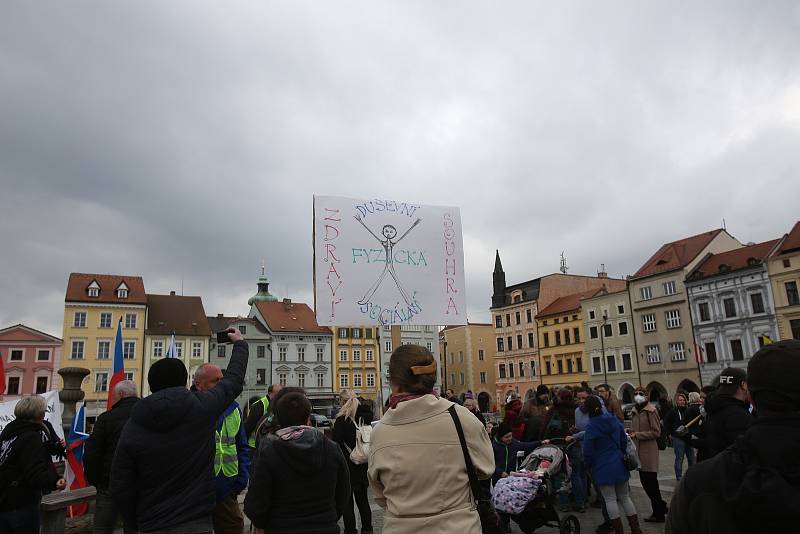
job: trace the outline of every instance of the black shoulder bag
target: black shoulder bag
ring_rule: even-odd
[[[480,519],[483,534],[499,534],[502,532],[499,525],[499,518],[495,510],[491,500],[483,495],[475,471],[467,446],[462,426],[453,404],[448,410],[452,418],[457,431],[465,462],[471,490],[475,501]]]

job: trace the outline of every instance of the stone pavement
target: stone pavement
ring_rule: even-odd
[[[639,514],[643,532],[647,534],[659,534],[663,532],[664,524],[652,524],[644,523],[643,519],[649,516],[651,511],[649,502],[643,490],[637,474],[633,473],[631,481],[632,498]],[[659,483],[663,498],[669,503],[677,483],[674,474],[674,457],[672,449],[668,449],[660,453]],[[573,513],[579,519],[581,526],[581,532],[592,534],[602,521],[601,511],[596,508],[588,508],[585,513]],[[91,514],[80,518],[68,520],[67,532],[71,534],[91,534]],[[370,499],[373,515],[373,527],[375,534],[380,534],[382,530],[384,514],[382,509]],[[541,528],[536,532],[547,533],[556,533],[558,529]],[[521,530],[512,521],[512,533],[521,534]],[[250,528],[249,521],[245,518],[245,532],[249,534]],[[121,527],[114,532],[122,534]],[[628,533],[629,529],[625,521],[625,528]],[[244,498],[244,493],[240,498],[240,503]],[[684,473],[686,468],[684,463]]]

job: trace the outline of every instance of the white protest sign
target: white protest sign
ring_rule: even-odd
[[[339,197],[314,196],[315,299],[317,320],[320,325],[450,325],[466,324],[463,246],[460,210],[455,207],[439,207],[385,199],[368,200]]]
[[[62,413],[63,407],[60,402],[58,396],[58,391],[50,391],[39,395],[45,399],[46,407],[45,419],[50,422],[53,426],[57,435],[63,439],[64,435],[62,424]],[[4,429],[6,425],[15,419],[14,410],[18,400],[14,400],[0,403],[0,433]]]

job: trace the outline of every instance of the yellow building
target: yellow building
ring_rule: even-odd
[[[780,339],[800,339],[800,222],[797,222],[789,233],[783,237],[777,248],[769,259],[768,268],[774,299],[776,317]]]
[[[456,395],[462,398],[468,392],[472,392],[473,398],[477,401],[482,412],[490,412],[494,398],[495,377],[493,351],[494,353],[494,327],[490,324],[470,323],[466,325],[445,327],[440,334],[443,363],[443,389],[452,389]]]
[[[554,385],[564,386],[568,385],[577,386],[588,379],[587,363],[584,352],[583,320],[581,308],[581,299],[592,297],[600,293],[601,289],[595,289],[558,298],[536,316],[539,339],[539,361],[541,383],[550,387]]]
[[[71,273],[66,292],[63,331],[62,367],[81,367],[89,369],[90,373],[83,381],[82,388],[86,395],[86,416],[92,419],[106,410],[109,384],[113,369],[114,344],[118,324],[122,321],[123,354],[126,378],[142,385],[142,377],[147,298],[142,278],[137,276],[109,275]]]
[[[377,328],[370,326],[332,328],[335,334],[333,339],[334,389],[339,391],[351,389],[365,398],[374,400],[378,398],[378,392],[380,385],[379,374],[379,348],[377,336]]]

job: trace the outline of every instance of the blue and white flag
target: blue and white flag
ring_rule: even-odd
[[[174,332],[171,337],[170,345],[169,346],[166,354],[166,358],[176,358],[178,357],[176,347],[175,337]]]

